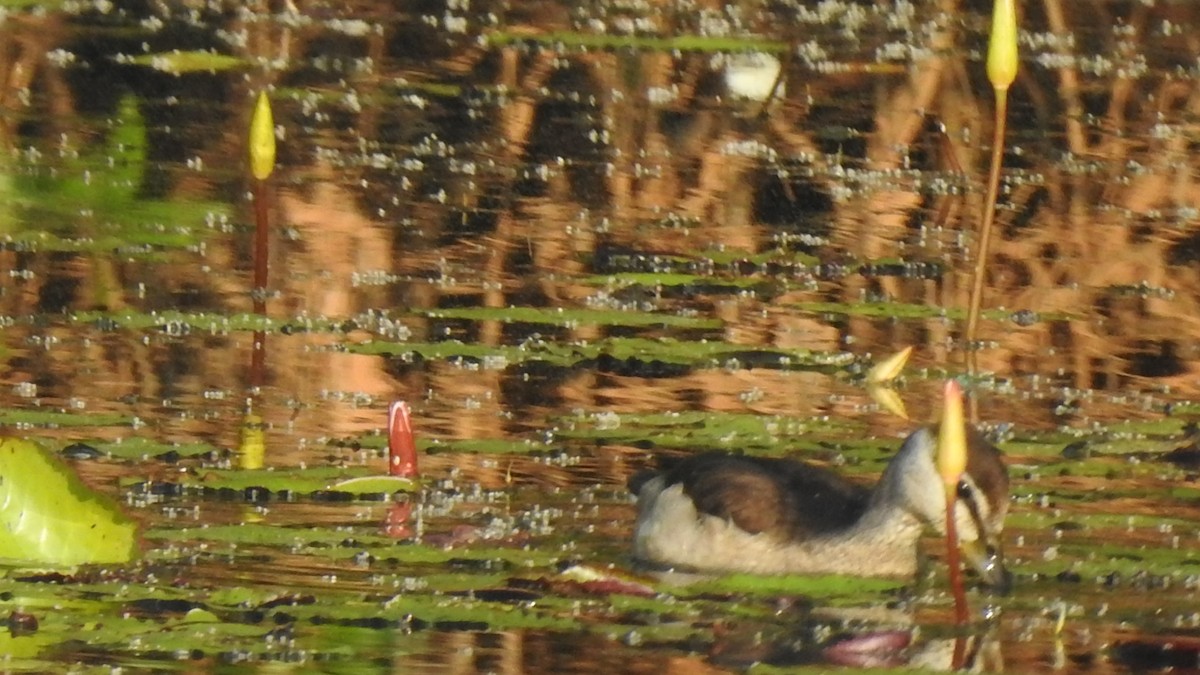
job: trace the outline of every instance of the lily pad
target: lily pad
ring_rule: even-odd
[[[119,563],[131,560],[137,554],[136,525],[119,510],[114,501],[86,487],[73,471],[46,450],[29,441],[11,438],[0,441],[0,558],[17,565],[70,566],[89,563]]]
[[[651,273],[626,272],[607,275],[598,275],[582,279],[581,283],[612,288],[624,288],[633,286],[654,287],[677,287],[684,286],[727,287],[731,290],[735,290],[753,287],[762,284],[761,280],[744,278],[724,279],[706,275],[667,272],[661,273]]]
[[[249,66],[245,59],[230,55],[207,51],[176,51],[139,55],[132,58],[131,62],[139,65],[148,66],[157,70],[178,75],[196,72],[206,72],[215,73]]]
[[[683,596],[722,593],[730,593],[775,596],[782,595],[803,595],[828,599],[839,597],[852,597],[860,600],[866,595],[876,594],[895,591],[911,583],[911,580],[903,580],[830,575],[807,576],[803,575],[769,576],[742,574],[734,574],[717,577],[678,589],[675,594]]]
[[[651,442],[655,447],[694,451],[706,449],[736,449],[755,454],[775,454],[790,453],[806,445],[810,447],[823,436],[843,435],[860,428],[855,425],[831,419],[798,420],[781,417],[768,417],[745,413],[720,413],[708,411],[612,415],[599,415],[564,419],[554,434],[560,438],[598,440],[607,443],[624,443]],[[859,442],[858,445],[874,449],[889,441]]]
[[[512,364],[533,361],[562,366],[617,364],[620,360],[670,364],[687,367],[740,369],[754,367],[767,367],[783,370],[796,369],[838,371],[855,361],[849,353],[792,350],[769,347],[749,348],[720,341],[634,338],[611,338],[592,342],[563,343],[542,342],[510,346],[495,346],[449,341],[427,343],[376,341],[345,345],[343,350],[355,353],[392,355],[403,361],[412,361],[434,359],[460,362],[465,367],[500,370]]]
[[[389,494],[396,491],[411,491],[419,484],[412,481],[377,481],[381,476],[367,467],[342,468],[338,467],[315,467],[310,468],[218,469],[205,469],[196,474],[184,475],[169,484],[185,490],[223,490],[244,491],[257,489],[273,494],[302,495],[329,490],[340,491],[358,495],[371,494]],[[154,491],[161,482],[148,483],[127,478],[126,483],[140,484],[143,491]],[[339,484],[357,486],[354,490],[335,487]],[[368,490],[364,487],[385,488],[381,490]]]
[[[43,427],[48,428],[94,426],[99,427],[125,426],[132,423],[133,417],[109,413],[76,413],[59,410],[3,409],[0,413],[0,424],[14,425],[18,428]]]
[[[680,51],[695,51],[709,53],[737,51],[750,51],[780,53],[787,49],[787,43],[762,38],[689,35],[662,37],[556,31],[538,35],[521,35],[496,32],[489,35],[487,40],[494,46],[503,46],[511,44],[532,42],[569,48],[639,49],[665,52]]]
[[[419,481],[408,478],[402,478],[397,476],[381,475],[373,475],[352,478],[339,481],[329,485],[329,489],[357,494],[388,494],[398,492],[411,492],[419,488]]]
[[[466,319],[479,321],[492,320],[508,323],[530,323],[563,326],[590,325],[657,326],[679,328],[718,328],[722,323],[716,319],[651,312],[557,308],[515,307],[501,308],[454,308],[425,311],[426,316],[437,319]]]

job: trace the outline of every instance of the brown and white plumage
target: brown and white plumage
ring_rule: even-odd
[[[910,576],[917,570],[917,541],[927,526],[943,533],[945,522],[945,495],[935,464],[936,430],[923,427],[908,437],[873,489],[851,483],[828,469],[799,461],[708,453],[685,458],[665,470],[636,476],[629,487],[637,494],[639,511],[634,536],[634,557],[656,565],[694,571],[741,571],[759,573],[831,573],[877,576]],[[999,556],[999,537],[1007,510],[1008,478],[998,450],[975,432],[969,433],[967,470],[959,486],[960,497],[956,513],[959,538],[968,557],[987,582],[1002,583],[1006,577]]]

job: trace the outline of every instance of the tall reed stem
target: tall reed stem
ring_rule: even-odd
[[[998,199],[1000,173],[1002,168],[1006,128],[1007,106],[1007,88],[997,89],[993,141],[987,188],[975,258],[975,263],[968,309],[965,339],[966,344],[968,373],[973,380],[978,375],[978,330],[987,264],[990,253],[990,244]],[[978,422],[978,412],[977,397],[973,396],[969,398],[969,412],[972,423]]]

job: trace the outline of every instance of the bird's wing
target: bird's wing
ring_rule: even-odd
[[[730,520],[742,530],[755,534],[765,532],[781,538],[803,538],[842,528],[854,522],[865,509],[870,496],[866,489],[847,482],[832,472],[814,465],[787,460],[745,457],[713,453],[694,456],[679,462],[666,473],[666,484],[681,483],[699,512]]]

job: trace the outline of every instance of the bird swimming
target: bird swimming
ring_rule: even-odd
[[[710,453],[689,456],[660,471],[643,472],[630,479],[630,490],[637,495],[638,513],[634,534],[634,558],[656,567],[698,572],[743,572],[767,574],[844,574],[862,576],[914,576],[918,567],[917,541],[928,527],[945,534],[946,506],[945,487],[936,467],[937,429],[933,426],[919,429],[908,436],[873,488],[855,484],[824,467],[796,460]],[[957,485],[956,523],[961,550],[986,584],[1004,587],[1010,578],[1002,563],[1000,537],[1008,507],[1009,478],[999,450],[973,429],[967,432],[967,466]]]

